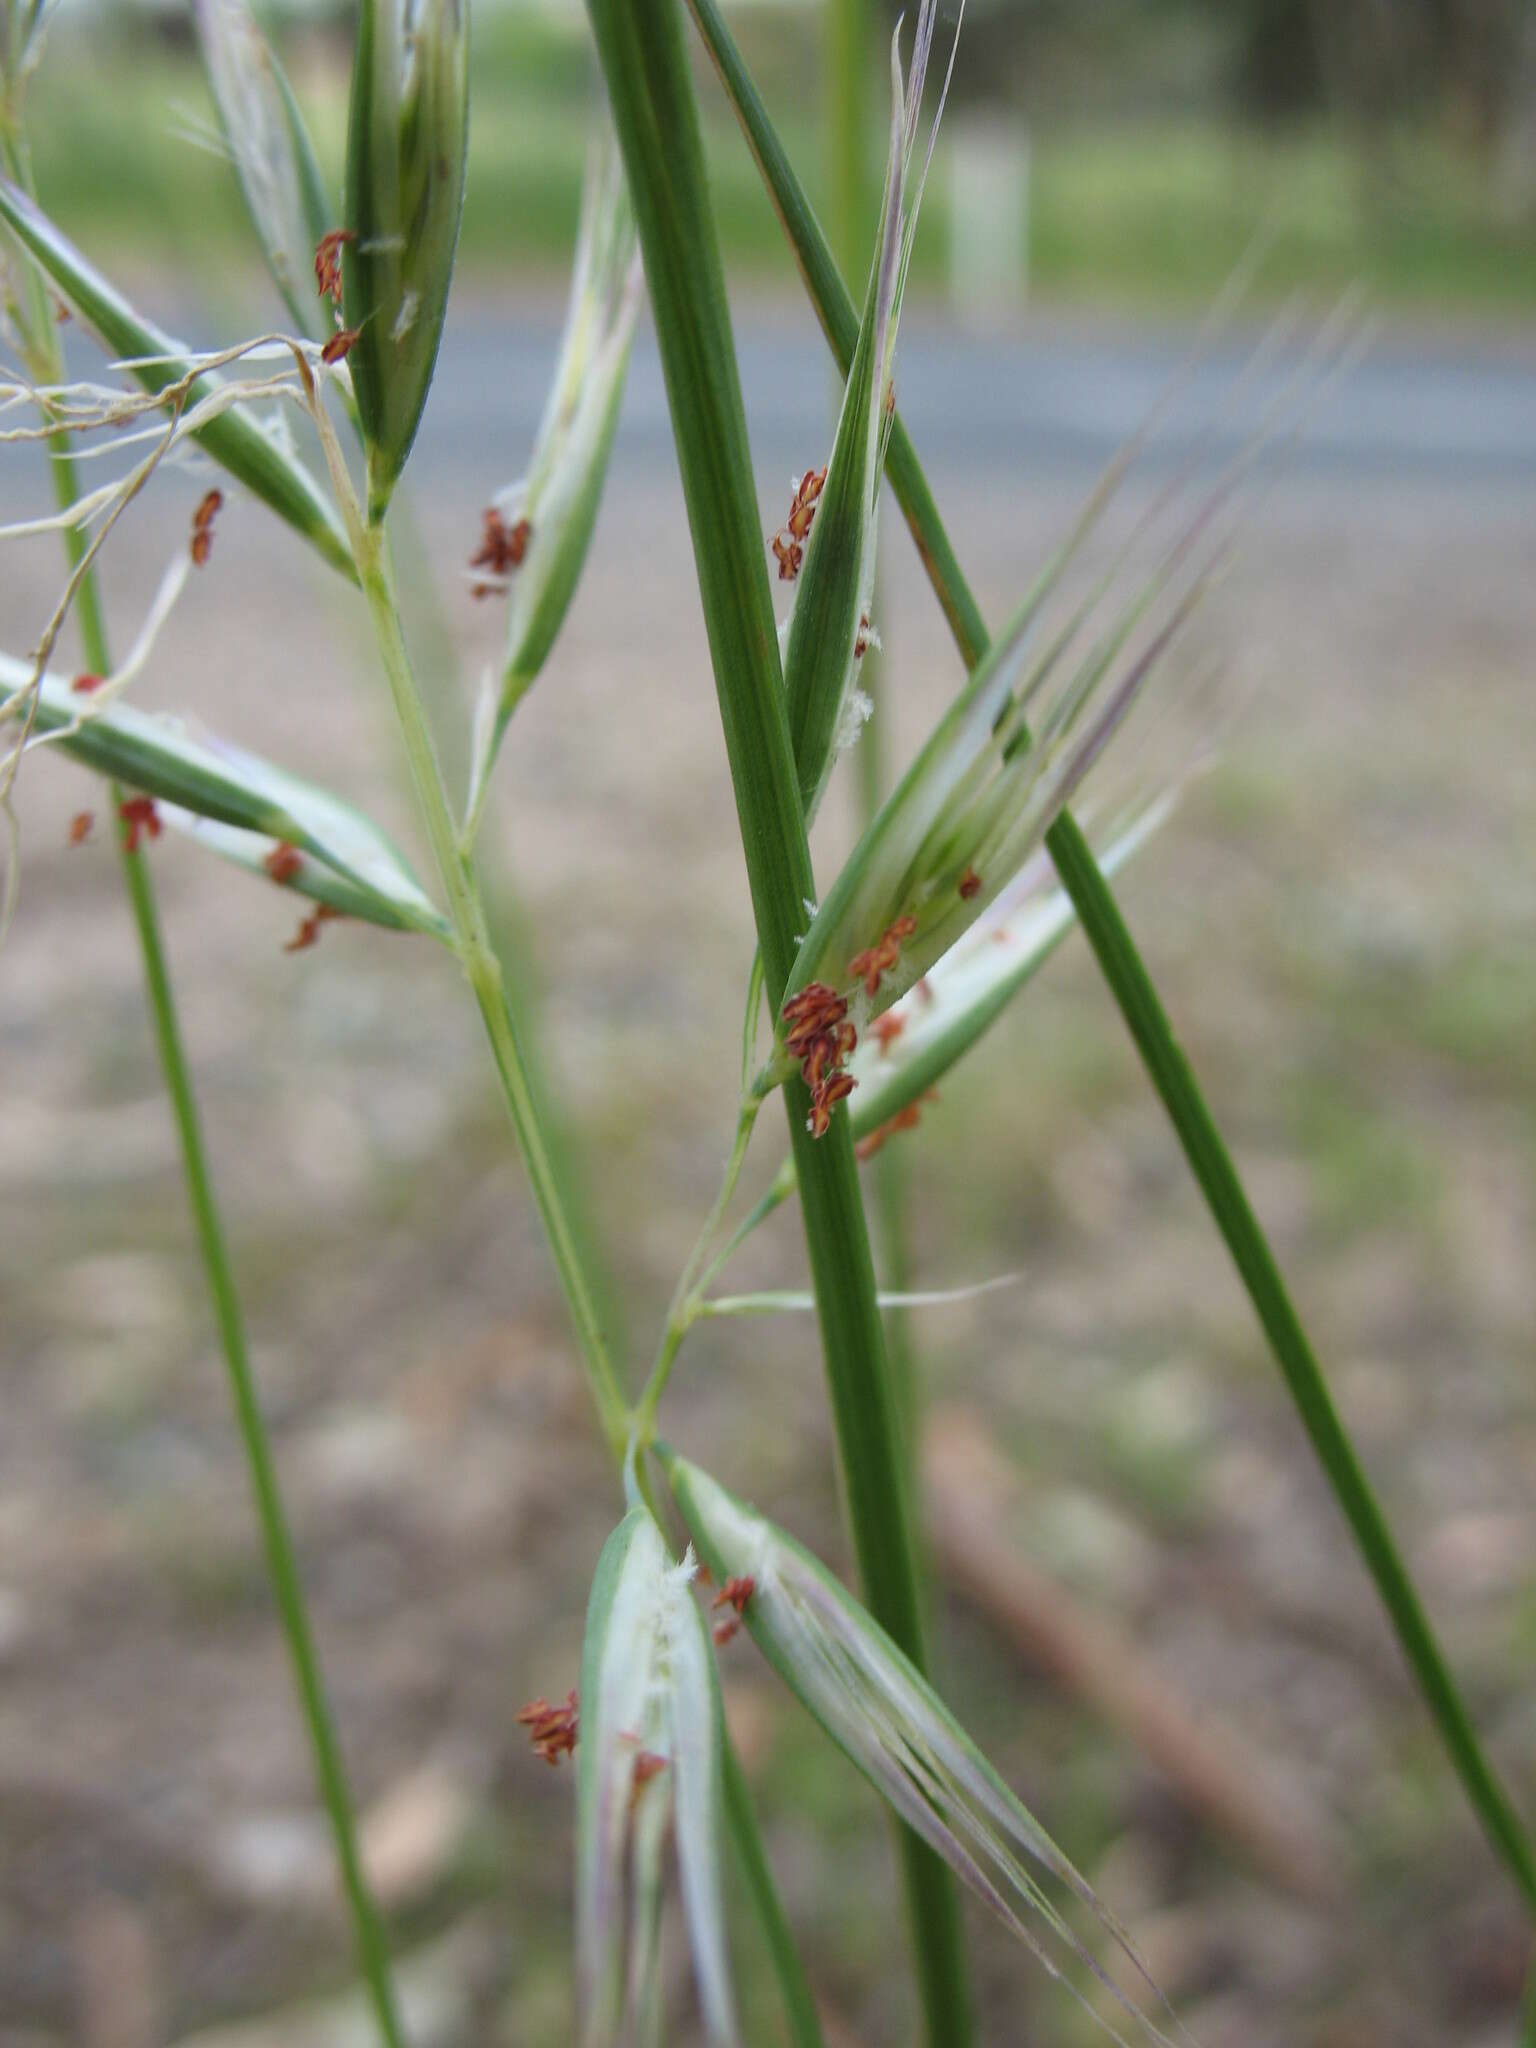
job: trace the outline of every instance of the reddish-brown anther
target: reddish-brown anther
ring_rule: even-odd
[[[73,694],[90,695],[102,687],[106,679],[100,675],[92,673],[82,673],[74,678],[70,686]]]
[[[850,977],[861,980],[869,997],[877,995],[881,975],[885,967],[896,964],[887,941],[882,941],[879,945],[862,950],[849,961],[848,970]]]
[[[146,834],[151,840],[161,836],[162,824],[153,799],[146,796],[136,796],[125,799],[119,806],[119,815],[124,827],[124,843],[126,852],[133,854],[139,850],[141,836]]]
[[[794,1021],[813,1016],[819,1017],[831,1009],[840,1015],[846,1012],[846,1002],[829,985],[819,982],[812,982],[785,1000],[780,1014],[787,1020]]]
[[[856,1079],[844,1071],[829,1076],[818,1092],[819,1101],[828,1110],[853,1092],[858,1085]]]
[[[574,1751],[578,1738],[578,1693],[572,1689],[563,1705],[554,1706],[542,1697],[535,1699],[522,1708],[515,1717],[518,1723],[528,1728],[533,1751],[551,1766],[557,1765],[560,1757]]]
[[[855,1148],[857,1158],[862,1162],[877,1154],[889,1138],[914,1127],[919,1121],[923,1097],[906,1105],[857,1144]]]
[[[812,983],[785,1002],[781,1014],[786,1024],[785,1047],[801,1064],[801,1075],[812,1096],[809,1128],[819,1137],[828,1129],[831,1107],[848,1093],[855,1083],[839,1070],[857,1045],[857,1028],[847,1014],[847,1000],[823,983]]]
[[[839,1070],[857,1045],[857,1028],[847,1014],[848,1002],[824,983],[812,983],[787,1000],[780,1013],[787,1026],[784,1043],[787,1051],[801,1062],[801,1076],[813,1096],[809,1126],[815,1136],[823,1135],[828,1127],[831,1107],[851,1090],[854,1082]]]
[[[806,471],[796,490],[786,524],[786,529],[794,540],[803,542],[807,537],[815,514],[816,504],[825,483],[826,473],[824,469]]]
[[[755,1590],[755,1580],[750,1576],[733,1576],[728,1579],[711,1604],[715,1611],[723,1607],[729,1610],[713,1630],[713,1639],[717,1646],[725,1646],[738,1632],[741,1617]]]
[[[792,580],[798,575],[803,559],[803,544],[809,533],[818,500],[825,482],[826,472],[824,468],[819,470],[807,470],[796,487],[786,523],[772,538],[770,545],[778,566],[780,580]]]
[[[825,1034],[817,1037],[810,1045],[801,1064],[801,1075],[807,1087],[814,1093],[820,1089],[836,1056],[835,1043]]]
[[[196,567],[206,566],[211,551],[214,521],[223,503],[223,492],[216,487],[206,492],[193,513],[190,546],[191,559]]]
[[[901,1034],[905,1027],[905,1020],[893,1010],[884,1013],[875,1020],[871,1028],[882,1053],[888,1052],[891,1045]]]
[[[853,650],[855,659],[862,659],[869,647],[871,635],[871,621],[868,613],[864,612],[861,616]]]
[[[826,1018],[812,1018],[796,1023],[785,1035],[785,1047],[792,1057],[803,1058],[816,1046],[835,1034],[840,1029],[842,1020],[838,1015],[832,1015]]]
[[[667,1767],[668,1759],[652,1751],[641,1749],[634,1758],[633,1787],[636,1794],[647,1783]]]
[[[293,937],[285,943],[283,951],[291,953],[307,950],[317,944],[323,923],[341,918],[344,913],[327,904],[320,903],[303,919]]]
[[[832,1109],[853,1092],[857,1084],[852,1076],[840,1072],[829,1075],[813,1092],[808,1127],[814,1137],[821,1138],[829,1128]]]
[[[872,998],[877,994],[882,975],[895,969],[899,963],[901,943],[918,931],[918,920],[910,914],[905,914],[894,921],[876,944],[856,954],[848,964],[849,977],[862,980],[866,994]]]
[[[314,267],[319,295],[330,298],[334,306],[340,307],[342,293],[340,254],[343,247],[356,241],[355,231],[344,229],[330,230],[320,238],[315,250]]]
[[[810,984],[784,1003],[781,1015],[788,1027],[785,1037],[786,1049],[796,1056],[817,1039],[842,1024],[847,1015],[848,1001],[826,985],[818,982]]]
[[[969,900],[978,894],[983,886],[982,879],[975,871],[973,867],[968,866],[958,885],[958,892],[961,900]]]
[[[780,580],[793,580],[798,575],[803,559],[803,550],[799,542],[791,538],[787,540],[781,535],[775,535],[771,543],[772,551],[778,564],[778,573]]]
[[[82,810],[72,817],[68,831],[68,845],[73,848],[83,844],[88,838],[94,826],[94,813],[89,810]]]
[[[876,948],[861,949],[848,963],[848,973],[851,978],[864,982],[868,993],[872,995],[877,991],[879,971],[876,961]],[[873,971],[873,981],[869,977]]]
[[[334,364],[347,356],[358,339],[361,331],[358,327],[340,327],[328,338],[321,350],[321,361],[328,365]]]
[[[508,526],[497,507],[491,506],[484,511],[480,548],[468,563],[471,569],[487,569],[497,578],[504,578],[523,564],[532,534],[531,522],[523,516]],[[474,585],[471,594],[477,599],[493,594],[497,586],[488,582]]]
[[[298,848],[284,839],[276,845],[264,856],[262,865],[269,876],[275,883],[284,884],[292,882],[302,869],[303,857]]]

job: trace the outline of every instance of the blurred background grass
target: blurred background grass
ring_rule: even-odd
[[[960,51],[950,125],[1003,120],[1029,140],[1026,276],[1039,295],[1183,307],[1209,298],[1263,220],[1273,232],[1268,289],[1366,279],[1383,300],[1424,309],[1527,309],[1535,301],[1536,53],[1522,0],[1326,8],[1300,0],[1097,0],[1097,5],[973,5]],[[211,114],[185,16],[65,5],[36,94],[36,174],[55,211],[77,235],[110,237],[115,249],[203,274],[245,262],[247,233],[233,179],[194,139],[211,135]],[[546,5],[481,7],[474,16],[474,107],[463,253],[471,268],[564,265],[574,231],[592,70],[579,9]],[[818,74],[821,26],[815,7],[764,0],[742,11],[738,31],[794,160],[819,198],[821,113],[803,83]],[[737,268],[771,281],[789,277],[788,257],[718,92],[704,90],[722,236]],[[350,44],[345,20],[291,19],[279,39],[338,192]],[[940,152],[917,246],[918,277],[932,287],[948,274],[950,151]],[[869,183],[876,192],[884,155],[878,122],[872,125]]]

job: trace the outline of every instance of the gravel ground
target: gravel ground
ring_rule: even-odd
[[[1527,1813],[1536,1813],[1536,1264],[1536,792],[1530,724],[1536,545],[1528,474],[1303,467],[1255,510],[1243,556],[1200,630],[1232,683],[1220,757],[1124,885],[1128,914],[1235,1150],[1492,1749]],[[1515,1898],[1461,1804],[1233,1278],[1085,950],[1074,941],[949,1087],[902,1153],[918,1285],[1018,1270],[1019,1287],[913,1320],[926,1388],[979,1421],[1018,1475],[1007,1518],[1019,1549],[1189,1705],[1238,1731],[1312,1835],[1335,1895],[1288,1896],[1130,1742],[1023,1657],[975,1595],[935,1586],[936,1671],[958,1710],[1135,1931],[1190,2031],[1205,2045],[1507,2042],[1530,1941]],[[573,1683],[587,1578],[614,1508],[549,1265],[465,998],[446,959],[349,925],[290,956],[291,903],[171,842],[152,856],[262,1383],[375,1868],[408,1963],[416,2042],[538,2044],[568,2040],[569,1781],[528,1756],[512,1712]],[[23,894],[0,968],[0,1287],[7,1423],[0,1442],[0,2016],[2,2048],[355,2040],[343,1923],[264,1580],[107,836],[67,851],[69,817],[100,798],[80,771],[40,757],[22,776]],[[644,1360],[727,1141],[750,913],[673,467],[636,432],[623,443],[579,607],[502,763],[494,856],[519,893],[517,956],[544,987],[543,1038],[580,1140],[633,1365]],[[140,690],[345,789],[419,847],[361,617],[238,498]],[[778,1872],[841,2041],[905,2039],[908,1991],[888,1958],[894,1891],[877,1808],[772,1686],[743,1637],[725,1663],[732,1718],[764,1800]],[[795,1320],[705,1331],[682,1357],[667,1427],[837,1563],[846,1564],[814,1336]],[[1014,475],[970,446],[933,470],[960,554],[995,618],[1057,534],[1087,474],[1066,456]],[[905,758],[959,675],[909,542],[892,519],[883,613],[889,757]],[[452,661],[469,676],[495,654],[496,624],[458,577],[489,484],[424,457],[419,552],[442,586]],[[974,1922],[985,2041],[1085,2039],[1082,2020],[1002,1938]],[[181,478],[113,545],[105,581],[123,642],[201,485]],[[0,554],[0,644],[35,636],[55,572],[42,547]],[[740,1259],[742,1285],[799,1284],[797,1225],[788,1211]],[[831,873],[850,826],[839,794],[818,834],[818,871]],[[765,532],[782,496],[778,437],[761,461]],[[771,1173],[783,1140],[769,1117],[750,1173]],[[745,1937],[749,2004],[767,1997]]]

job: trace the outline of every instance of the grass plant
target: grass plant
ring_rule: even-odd
[[[59,504],[3,531],[62,533],[69,560],[62,594],[35,645],[0,663],[0,787],[56,746],[108,779],[188,1186],[265,1543],[381,2040],[402,2041],[256,1391],[149,890],[148,850],[163,826],[314,904],[307,918],[346,914],[403,949],[428,939],[453,954],[477,1015],[566,1303],[623,1514],[596,1566],[578,1696],[523,1711],[541,1754],[577,1756],[577,2029],[584,2048],[665,2036],[662,1961],[668,1838],[705,2036],[744,2039],[726,1936],[729,1838],[797,2048],[820,2040],[814,2002],[732,1752],[710,1645],[744,1625],[770,1666],[889,1803],[908,1900],[907,1947],[927,2040],[959,2048],[972,2037],[962,1886],[1051,1967],[1102,1981],[1079,1911],[1132,1963],[1116,2037],[1168,2038],[1176,2026],[1138,1959],[1133,1941],[967,1736],[931,1684],[907,1435],[913,1404],[891,1366],[854,1145],[882,1146],[967,1052],[1076,920],[1083,928],[1221,1234],[1470,1801],[1528,1903],[1536,1903],[1529,1838],[1483,1749],[1208,1105],[1110,889],[1168,804],[1164,792],[1106,812],[1098,853],[1069,809],[1142,697],[1187,663],[1188,627],[1235,539],[1248,463],[1164,493],[1103,574],[1089,575],[1083,552],[1140,444],[1100,484],[1006,627],[992,641],[952,549],[894,401],[898,319],[952,33],[928,0],[890,50],[891,125],[880,218],[858,311],[714,0],[689,0],[834,352],[844,382],[826,465],[800,479],[785,526],[764,549],[686,21],[680,0],[588,0],[605,86],[561,366],[526,482],[486,512],[484,569],[511,613],[505,670],[482,700],[462,796],[448,786],[403,619],[390,526],[437,362],[466,201],[469,26],[463,0],[362,0],[347,138],[345,197],[332,202],[298,106],[241,0],[203,0],[198,19],[226,138],[256,232],[292,324],[204,354],[181,348],[40,207],[28,184],[23,95],[40,53],[39,16],[27,0],[1,0],[6,176],[0,182],[12,325],[30,343],[0,389],[0,420],[51,447]],[[602,489],[634,326],[639,247],[666,387],[757,936],[741,1039],[741,1089],[719,1194],[683,1263],[648,1380],[633,1388],[616,1352],[572,1192],[515,954],[496,945],[477,851],[493,768],[574,600]],[[93,561],[168,456],[193,445],[283,522],[361,600],[432,860],[420,881],[386,837],[341,796],[126,702],[157,631],[206,551],[223,484],[203,504],[147,611],[131,655],[112,668]],[[667,1397],[690,1331],[702,1319],[814,1307],[861,1595],[666,1442]],[[882,479],[893,486],[970,673],[841,866],[818,887],[809,818],[866,712],[859,667],[870,647]],[[740,1242],[778,1201],[799,1200],[809,1293],[726,1294],[715,1285]],[[771,1096],[787,1119],[788,1160],[768,1196],[730,1226],[743,1164]],[[110,366],[88,384],[65,384],[53,335],[54,294],[102,341]],[[125,458],[106,485],[79,490],[74,450],[115,430]],[[72,611],[92,669],[72,677],[54,659]],[[1348,333],[1325,328],[1299,386],[1347,354]],[[1296,412],[1294,379],[1255,440],[1255,457]],[[775,624],[769,561],[796,587],[785,626]],[[716,1581],[707,1608],[684,1527]],[[286,422],[302,421],[319,458],[306,459]]]

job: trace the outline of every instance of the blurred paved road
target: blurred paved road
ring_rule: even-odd
[[[918,307],[903,321],[897,383],[903,416],[929,466],[972,476],[1096,467],[1124,442],[1185,360],[1189,330],[1057,314],[1038,316],[1009,337],[967,337],[936,310]],[[1489,340],[1414,336],[1388,330],[1330,395],[1309,410],[1292,468],[1318,481],[1536,486],[1536,335]],[[563,307],[547,296],[470,301],[453,316],[411,470],[418,488],[435,495],[460,480],[475,501],[517,474],[531,446],[557,350]],[[735,322],[754,453],[760,469],[797,471],[821,452],[830,401],[827,350],[809,315],[788,301],[738,304]],[[1221,461],[1254,426],[1257,405],[1251,393],[1222,416],[1222,400],[1260,338],[1257,328],[1229,339],[1196,367],[1158,438],[1152,461],[1181,459],[1198,430],[1208,459]],[[617,448],[619,463],[672,462],[664,392],[653,334],[646,324],[638,337]],[[70,341],[73,374],[99,374],[99,360],[78,335]],[[227,341],[231,331],[188,318],[179,330],[205,342]]]
[[[968,338],[923,308],[903,324],[898,367],[899,402],[920,450],[941,451],[944,463],[986,468],[1097,465],[1131,433],[1181,362],[1188,338],[1176,330],[1134,331],[1129,325],[1042,318],[1010,338]],[[1523,348],[1386,334],[1309,420],[1295,459],[1302,470],[1320,475],[1536,482],[1536,336]],[[533,435],[558,339],[557,309],[500,311],[483,303],[459,314],[448,336],[422,442],[423,469],[477,473],[486,460],[486,418],[516,463]],[[737,309],[737,336],[755,454],[793,467],[809,459],[825,432],[828,360],[819,332],[791,306]],[[668,456],[665,400],[653,335],[641,333],[625,405],[621,450],[634,460]],[[1195,371],[1182,412],[1159,438],[1166,455],[1181,453],[1195,422],[1211,425],[1222,395],[1256,343],[1254,332],[1227,342]],[[1217,456],[1229,450],[1235,428],[1216,417],[1209,446]],[[1252,402],[1236,414],[1253,423]]]

